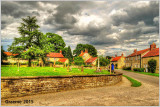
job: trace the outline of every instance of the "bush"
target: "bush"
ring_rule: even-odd
[[[80,65],[78,66],[84,65],[84,61],[82,57],[78,56],[74,58],[74,64],[76,65]]]
[[[131,67],[123,67],[123,70],[131,70]]]
[[[92,67],[92,65],[84,65],[84,67]]]
[[[144,72],[144,69],[146,68],[133,68],[134,71],[143,72]]]
[[[156,62],[157,64],[156,60],[152,59],[148,61],[148,66],[149,64],[148,71],[154,73],[155,73],[156,67]]]
[[[60,65],[62,65],[64,63],[57,61],[56,60],[55,64]]]

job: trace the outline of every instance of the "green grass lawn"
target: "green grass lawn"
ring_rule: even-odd
[[[85,75],[100,74],[109,74],[111,73],[105,70],[102,71],[104,72],[93,72],[96,70],[92,69],[84,69],[84,72],[81,72],[81,68],[79,71],[78,68],[72,68],[72,70],[68,72],[67,73],[67,68],[55,68],[55,72],[53,67],[20,67],[18,72],[18,67],[1,67],[1,76],[4,77],[20,76],[52,76],[67,75]]]
[[[159,77],[159,73],[153,73],[145,72],[141,72],[129,70],[125,70],[123,71],[128,71],[138,73],[148,75],[155,76]]]
[[[138,87],[142,85],[141,82],[138,81],[132,78],[125,75],[122,75],[125,77],[133,84],[130,86],[134,87]]]

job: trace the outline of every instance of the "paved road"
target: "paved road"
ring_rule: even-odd
[[[109,86],[96,88],[84,89],[68,91],[61,92],[55,93],[44,94],[29,96],[22,97],[16,98],[2,99],[1,102],[2,106],[158,106],[159,104],[159,87],[145,83],[142,83],[143,85],[139,87],[131,87],[131,84],[124,76],[121,82],[113,86]],[[11,101],[19,101],[28,100],[32,100],[35,102],[32,104],[22,104],[24,103],[18,104],[19,103],[11,104],[6,104],[5,102],[6,100]]]
[[[133,78],[140,81],[140,82],[148,84],[159,87],[159,77],[158,77],[147,75],[137,73],[126,71],[120,69],[116,69],[117,73],[118,72],[124,73],[123,74]]]

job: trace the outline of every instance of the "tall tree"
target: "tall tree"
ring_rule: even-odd
[[[19,53],[20,57],[21,55],[27,59],[28,59],[28,66],[31,66],[31,60],[35,58],[35,53],[36,53],[38,48],[37,47],[38,44],[36,44],[40,41],[40,37],[42,37],[41,31],[40,33],[38,29],[39,27],[39,25],[37,25],[37,21],[36,17],[32,17],[28,16],[27,18],[22,18],[23,23],[22,21],[20,28],[19,26],[18,29],[18,30],[21,36],[22,37],[16,38],[14,38],[14,40],[12,44],[9,48],[8,50],[14,53]]]
[[[3,64],[3,60],[6,60],[7,59],[7,55],[3,52],[5,52],[3,48],[3,46],[1,46],[1,64]]]
[[[62,54],[63,54],[65,58],[68,58],[70,62],[73,62],[73,57],[72,52],[70,46],[67,47],[69,48],[65,48],[62,50]]]
[[[76,56],[80,55],[82,49],[84,51],[86,49],[88,49],[88,52],[91,56],[96,57],[97,55],[97,51],[93,45],[87,44],[77,44],[76,48],[73,52],[73,54],[76,54]]]
[[[50,46],[52,52],[59,52],[61,48],[61,51],[66,45],[62,37],[57,34],[51,33],[46,33],[47,39],[48,37],[47,41]]]

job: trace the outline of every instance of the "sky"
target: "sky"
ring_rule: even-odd
[[[20,37],[17,27],[19,27],[22,20],[21,18],[24,18],[28,16],[36,16],[40,28],[39,30],[44,33],[50,32],[58,34],[62,36],[67,46],[71,46],[71,49],[74,50],[77,44],[81,43],[84,44],[91,44],[97,49],[99,54],[104,55],[114,56],[115,54],[119,55],[123,52],[125,56],[126,56],[132,53],[134,49],[140,50],[148,48],[151,43],[154,42],[156,43],[158,48],[159,42],[159,1],[124,1],[117,0],[119,1],[58,1],[60,2],[54,1],[47,2],[41,1],[16,1],[1,1],[1,44],[7,52],[8,45],[11,45],[15,37]]]

